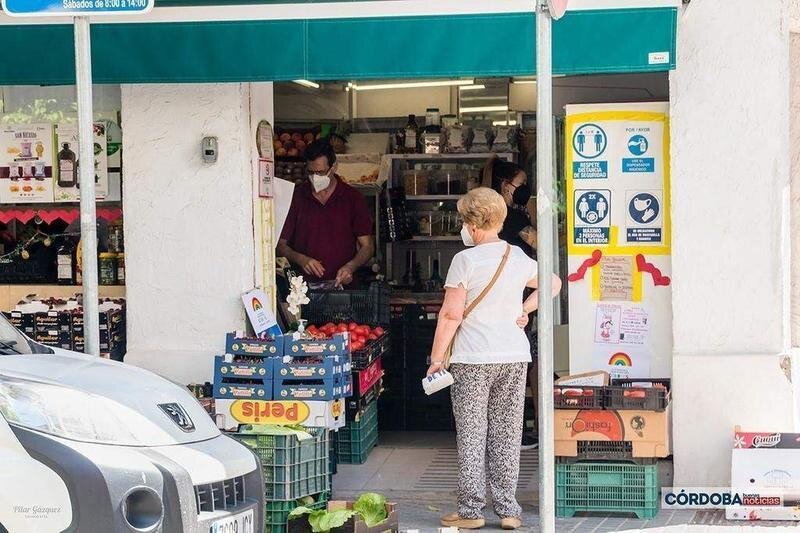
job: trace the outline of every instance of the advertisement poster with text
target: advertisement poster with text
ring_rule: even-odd
[[[44,203],[53,201],[53,128],[51,124],[16,124],[0,126],[0,203]]]

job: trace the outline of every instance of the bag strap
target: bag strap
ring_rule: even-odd
[[[464,311],[463,317],[466,318],[490,291],[498,279],[502,272],[510,254],[511,246],[507,244],[505,252],[498,267],[489,283],[487,285],[475,299],[470,304]]]

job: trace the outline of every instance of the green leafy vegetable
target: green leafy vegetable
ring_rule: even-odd
[[[309,523],[314,533],[328,533],[331,529],[343,526],[350,518],[357,514],[356,511],[345,509],[334,511],[314,511],[309,516]]]
[[[353,510],[361,515],[368,527],[372,527],[382,522],[387,518],[385,497],[379,494],[373,493],[363,493],[353,505]]]
[[[303,516],[309,514],[317,512],[305,506],[299,506],[290,512],[288,517],[290,520],[298,518]]]

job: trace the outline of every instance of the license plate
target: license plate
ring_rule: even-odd
[[[230,517],[216,521],[211,526],[210,533],[254,533],[254,511],[251,509],[248,511],[234,515]]]

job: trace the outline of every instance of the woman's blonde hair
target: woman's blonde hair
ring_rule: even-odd
[[[479,187],[469,191],[469,192],[457,201],[457,208],[465,223],[469,224],[478,229],[499,229],[502,225],[507,215],[507,206],[505,201],[501,195],[492,189],[485,187]]]

